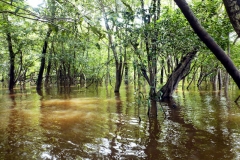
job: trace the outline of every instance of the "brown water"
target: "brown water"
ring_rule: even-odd
[[[231,91],[227,94],[223,92],[197,91],[176,91],[174,99],[178,107],[172,107],[172,105],[167,103],[160,103],[167,115],[166,119],[159,104],[158,109],[158,118],[148,118],[147,113],[147,101],[141,101],[132,88],[122,88],[120,95],[115,95],[111,89],[107,91],[105,87],[97,90],[85,90],[74,88],[68,90],[60,89],[61,90],[53,89],[42,92],[43,96],[39,96],[34,89],[20,90],[16,90],[14,94],[9,94],[7,90],[0,90],[0,159],[14,160],[19,159],[29,160],[34,159],[141,159],[162,159],[177,160],[181,159],[188,160],[209,160],[213,159],[220,160],[240,159],[240,107],[233,102],[239,93]],[[139,124],[139,115],[142,121]]]

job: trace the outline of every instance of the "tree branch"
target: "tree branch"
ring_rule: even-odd
[[[233,79],[237,85],[240,90],[240,73],[239,71],[233,63],[232,61],[227,55],[224,51],[214,40],[206,31],[201,25],[198,20],[193,13],[185,0],[174,0],[175,2],[181,10],[185,17],[188,21],[192,28],[198,36],[212,52],[215,56],[222,64]]]

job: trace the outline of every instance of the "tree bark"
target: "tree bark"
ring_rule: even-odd
[[[43,75],[45,64],[45,58],[47,50],[48,44],[48,40],[50,36],[52,31],[50,27],[47,32],[47,33],[44,43],[42,51],[41,64],[39,71],[37,82],[37,86],[36,88],[37,90],[41,90],[42,85]]]
[[[129,83],[129,74],[128,63],[125,62],[124,67],[125,65],[125,77],[124,81],[125,85],[128,85]]]
[[[195,50],[189,53],[184,57],[183,58],[177,67],[172,73],[168,79],[166,84],[157,92],[157,97],[158,95],[159,99],[163,99],[172,97],[172,95],[174,91],[177,87],[179,82],[185,77],[189,74],[189,73],[191,62],[195,56],[197,52],[197,50]]]
[[[218,70],[218,87],[220,91],[222,88],[222,81],[223,83],[222,77],[222,73],[220,67]]]
[[[223,0],[225,7],[231,23],[238,36],[239,38],[240,36],[240,2],[239,4],[238,0]]]
[[[51,57],[52,54],[51,52],[55,52],[54,51],[53,47],[54,48],[53,43],[52,42],[52,50],[51,48],[52,51],[50,52],[50,57],[49,56],[47,67],[46,74],[45,83],[45,87],[49,86],[50,73],[52,65],[52,60],[51,59],[52,55]]]
[[[181,10],[184,15],[195,32],[198,36],[212,52],[216,57],[222,64],[233,79],[237,85],[240,90],[240,73],[238,69],[235,66],[232,61],[223,50],[214,40],[206,31],[201,25],[198,21],[194,14],[189,7],[186,1],[184,0],[174,0],[175,2]]]
[[[163,66],[161,66],[160,79],[160,84],[163,84],[164,76],[164,61],[163,59],[161,65]]]
[[[13,50],[12,44],[12,40],[11,35],[8,31],[8,33],[6,33],[8,45],[9,55],[10,59],[10,63],[9,78],[10,78],[9,83],[9,90],[13,90],[13,89],[15,85],[15,54]]]
[[[11,33],[8,28],[9,28],[9,22],[8,17],[8,16],[3,14],[3,18],[6,23],[7,24],[8,24],[6,27],[7,29],[5,35],[6,33],[6,38],[8,47],[9,57],[10,61],[9,59],[10,66],[9,71],[9,82],[8,87],[10,91],[13,91],[13,89],[15,85],[16,81],[15,80],[15,57],[16,53],[14,53],[13,49],[12,38]]]

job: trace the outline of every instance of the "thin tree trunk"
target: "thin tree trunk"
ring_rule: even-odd
[[[218,70],[218,87],[220,91],[222,88],[222,73],[220,67]]]
[[[153,29],[150,33],[146,28],[144,31],[144,40],[147,54],[148,62],[149,81],[148,82],[150,86],[150,97],[155,97],[156,93],[156,88],[157,74],[156,76],[157,70],[157,43],[158,29],[156,26],[156,22],[159,17],[160,11],[160,1],[153,0],[149,11],[151,13],[147,14],[144,12],[146,12],[145,9],[144,2],[145,1],[141,0],[141,7],[142,11],[143,21],[146,26],[150,24],[150,22],[152,22],[154,26],[153,25]],[[152,37],[151,35],[152,33]]]
[[[107,31],[109,43],[114,56],[116,69],[115,72],[116,79],[114,92],[117,93],[119,92],[122,80],[122,74],[123,66],[122,62],[121,57],[119,58],[117,53],[116,46],[115,46],[113,38],[110,32],[111,30],[109,26],[107,16],[105,10],[105,9],[102,2],[100,2],[101,8],[103,13],[105,25]]]
[[[125,62],[124,65],[125,73],[125,77],[124,81],[125,85],[128,85],[129,83],[129,70],[128,66],[129,68],[128,64],[127,49],[125,45],[124,50],[124,58]]]
[[[240,73],[239,71],[233,63],[232,61],[223,50],[214,40],[205,30],[198,21],[197,19],[189,7],[186,1],[184,0],[175,0],[175,2],[179,7],[191,26],[195,32],[198,36],[212,52],[216,57],[222,64],[233,79],[237,85],[240,90]]]
[[[128,65],[125,61],[125,81],[124,79],[125,85],[128,85],[129,83],[129,73],[128,75],[129,72]]]
[[[106,87],[108,87],[110,78],[109,66],[110,60],[110,47],[108,47],[108,56],[106,66],[107,64],[107,69],[105,81]],[[110,46],[110,45],[109,44],[109,46]]]
[[[228,91],[229,83],[229,75],[227,71],[225,74],[224,83],[225,87],[225,91]],[[229,41],[230,37],[228,35],[228,49],[227,47],[228,52],[227,53],[230,58],[230,39]]]
[[[52,63],[51,62],[51,56],[50,56],[48,60],[48,63],[46,73],[45,86],[48,86],[49,85],[50,73]],[[51,53],[49,54],[51,55]]]
[[[216,70],[216,74],[217,75],[213,76],[213,90],[216,91],[217,91],[218,87],[217,89],[218,79],[218,72]]]
[[[43,78],[43,74],[45,65],[45,58],[47,50],[49,37],[50,37],[52,30],[49,28],[47,32],[47,33],[44,43],[42,50],[41,66],[40,67],[37,81],[37,85],[36,89],[39,90],[41,90]]]
[[[161,63],[162,67],[161,65],[160,79],[160,84],[163,84],[164,76],[164,65],[163,67],[164,63],[164,60],[162,60],[162,65]]]
[[[198,69],[197,67],[193,74],[193,76],[191,80],[186,89],[189,90],[189,88],[193,81],[195,81],[196,74],[197,74]]]

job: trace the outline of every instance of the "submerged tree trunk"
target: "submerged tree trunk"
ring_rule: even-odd
[[[107,14],[106,14],[104,6],[102,2],[100,2],[101,8],[103,13],[105,25],[107,32],[109,44],[114,56],[116,69],[115,72],[116,79],[114,92],[117,93],[119,92],[122,80],[123,70],[123,64],[124,62],[122,60],[122,55],[117,53],[117,49],[115,44],[114,43],[114,37],[112,36],[110,27],[108,23],[108,21]],[[121,48],[120,51],[121,53]]]
[[[144,75],[145,78],[148,77],[147,81],[150,86],[150,91],[149,93],[150,97],[155,97],[156,95],[156,90],[157,72],[157,66],[158,60],[157,62],[158,43],[157,41],[158,37],[159,29],[157,26],[157,21],[160,17],[160,1],[158,0],[152,0],[151,6],[149,8],[149,13],[145,10],[144,1],[142,0],[140,0],[141,6],[141,11],[145,28],[144,29],[144,40],[147,56],[148,68],[148,75],[150,76]],[[147,28],[150,24],[151,22],[153,26],[152,29]]]
[[[10,77],[9,82],[9,90],[13,90],[13,89],[15,85],[15,65],[14,67],[15,60],[15,54],[13,50],[12,43],[11,34],[9,32],[5,35],[7,35],[8,48],[9,52],[10,62],[9,79]]]
[[[164,60],[162,60],[161,66],[160,79],[160,84],[163,84],[164,78]]]
[[[9,71],[9,83],[8,87],[10,91],[12,91],[14,87],[16,82],[15,81],[15,57],[16,53],[14,53],[13,48],[12,40],[12,36],[10,31],[9,28],[8,30],[9,26],[6,26],[7,30],[6,28],[6,38],[8,46],[9,57],[10,61],[9,59],[10,66]],[[3,14],[3,18],[7,25],[8,23],[9,25],[9,21],[7,15]]]
[[[240,88],[240,73],[232,61],[223,50],[214,40],[205,30],[198,21],[197,19],[189,7],[186,1],[184,0],[174,0],[179,7],[191,26],[195,32],[198,36],[212,52],[216,57],[222,64],[233,79],[239,88]]]
[[[161,99],[170,98],[172,96],[173,92],[177,87],[179,82],[185,77],[189,74],[189,73],[191,62],[195,56],[197,52],[197,50],[195,50],[189,53],[184,57],[183,58],[177,67],[172,73],[169,77],[166,84],[157,92],[157,96]]]
[[[212,78],[213,78],[212,82],[213,86],[213,91],[217,91],[218,87],[217,88],[218,82],[218,72],[216,70],[216,75],[213,76]]]
[[[125,85],[128,85],[129,83],[129,74],[128,63],[125,62],[124,66],[125,64],[125,77],[124,81]]]
[[[157,101],[155,100],[151,100],[148,107],[148,114],[149,118],[156,118],[158,116],[158,112]]]
[[[43,75],[45,64],[45,58],[47,50],[48,44],[48,40],[51,34],[52,30],[49,28],[47,32],[47,33],[44,43],[42,51],[41,64],[39,71],[37,82],[37,88],[35,89],[40,90],[42,86]]]
[[[47,87],[49,85],[50,73],[52,65],[51,58],[51,54],[52,54],[50,51],[50,56],[48,60],[47,68],[46,73],[45,83],[45,87]],[[53,45],[51,46],[53,47]],[[53,48],[51,49],[53,50]]]
[[[222,73],[220,67],[218,70],[218,89],[221,90],[222,88],[222,81],[223,83],[222,77]]]
[[[115,70],[116,79],[114,92],[117,93],[119,92],[122,80],[122,74],[123,76],[122,71],[122,64],[120,61],[120,64],[116,63],[116,72]]]

